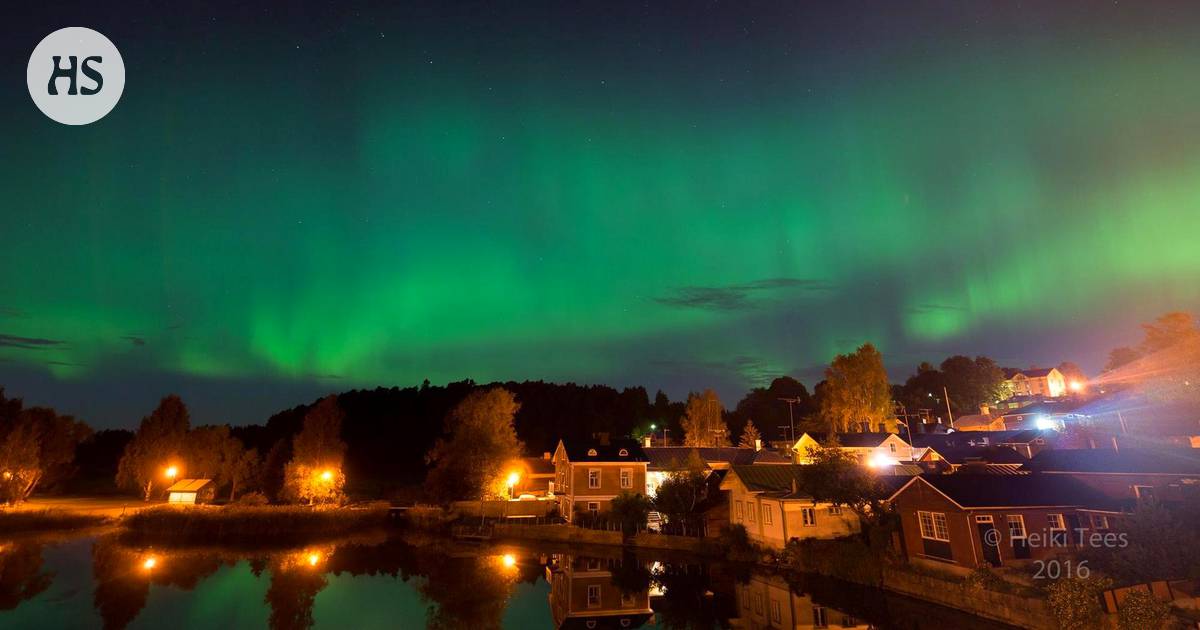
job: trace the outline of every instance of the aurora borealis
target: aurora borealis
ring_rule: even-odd
[[[1110,348],[1133,340],[1139,323],[1167,310],[1200,308],[1200,83],[1195,80],[1197,6],[1052,3],[1054,8],[947,2],[904,8],[883,2],[804,8],[786,3],[534,4],[266,10],[52,7],[4,21],[3,151],[0,155],[0,385],[35,404],[52,404],[100,426],[130,426],[168,390],[182,393],[199,422],[250,422],[328,391],[455,380],[540,379],[661,387],[674,396],[713,385],[730,405],[748,388],[785,373],[812,378],[833,355],[870,340],[881,348],[895,381],[920,361],[953,353],[986,354],[1012,366],[1073,360],[1095,371]],[[95,27],[120,47],[128,77],[122,100],[108,117],[88,127],[62,127],[39,114],[23,88],[27,55],[44,35],[66,23]]]

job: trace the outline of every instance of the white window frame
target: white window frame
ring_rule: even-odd
[[[813,628],[827,628],[828,625],[826,609],[822,606],[812,606],[813,624]]]
[[[1090,519],[1093,529],[1110,529],[1109,517],[1107,515],[1097,514],[1092,514]]]
[[[763,512],[763,524],[768,525],[773,525],[773,515],[771,506],[769,504],[765,504],[762,506]]]
[[[602,592],[601,585],[597,584],[588,585],[586,594],[587,600],[587,608],[599,608],[601,605],[601,598]],[[593,591],[595,595],[593,599]]]
[[[734,501],[735,512],[735,516],[737,521],[744,521],[744,510],[743,501],[739,500]]]
[[[602,474],[600,469],[596,468],[588,468],[588,489],[597,489],[601,487],[602,479]]]
[[[1133,485],[1134,495],[1135,493],[1135,498],[1139,501],[1143,500],[1143,489],[1149,489],[1149,498],[1155,498],[1155,490],[1154,486],[1148,485]]]
[[[770,600],[770,610],[772,623],[782,623],[782,616],[781,605],[778,599],[772,598]]]
[[[756,522],[756,514],[757,508],[755,503],[751,501],[747,501],[746,510],[747,518],[747,522],[754,523]]]
[[[591,515],[595,516],[599,514],[600,508],[600,502],[596,501],[587,502],[588,511]]]
[[[633,487],[633,469],[623,468],[620,471],[620,487],[623,489],[629,489]]]
[[[1047,516],[1047,520],[1050,531],[1065,531],[1066,527],[1064,515],[1060,513],[1049,513]]]
[[[839,505],[830,505],[827,510],[828,515],[833,516],[840,516],[842,513],[842,507]]]
[[[1022,514],[1016,514],[1014,515],[1006,515],[1006,523],[1010,539],[1015,540],[1023,540],[1027,538],[1027,532]],[[1017,530],[1014,530],[1014,525],[1020,526]]]
[[[917,514],[920,534],[921,538],[943,542],[950,542],[947,517],[945,513],[940,512],[922,511],[918,511]]]
[[[816,510],[812,507],[801,507],[802,525],[805,527],[811,527],[816,526]]]

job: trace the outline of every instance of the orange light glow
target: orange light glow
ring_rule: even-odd
[[[150,556],[145,559],[142,564],[143,569],[147,570],[151,570],[155,568],[157,564],[157,560],[155,556]]]
[[[311,566],[316,566],[319,562],[321,558],[320,554],[314,553],[310,553],[307,558],[308,564]]]
[[[329,470],[326,470],[321,473],[320,477],[323,481],[327,482],[332,481],[333,477],[333,472]]]
[[[513,568],[516,564],[516,558],[511,554],[504,554],[501,559],[503,566],[507,568]]]
[[[1071,390],[1076,392],[1084,390],[1084,384],[1079,381],[1071,381],[1069,386]]]
[[[174,479],[178,473],[177,467],[173,466],[169,466],[166,470],[165,473],[166,477]]]
[[[507,478],[507,484],[510,486],[515,486],[520,479],[519,473],[514,471],[515,472],[510,472]]]

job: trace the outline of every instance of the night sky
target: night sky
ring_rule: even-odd
[[[1137,324],[1168,310],[1200,308],[1200,44],[1196,3],[938,2],[908,6],[890,0],[877,3],[516,3],[375,7],[344,5],[285,9],[41,4],[33,10],[6,8],[0,20],[4,88],[0,98],[0,385],[31,403],[52,405],[99,426],[131,426],[168,391],[183,394],[197,422],[262,422],[270,413],[336,390],[457,380],[538,379],[661,387],[674,397],[712,385],[730,406],[750,387],[790,373],[813,385],[830,357],[870,340],[881,347],[893,381],[902,381],[918,362],[957,353],[985,354],[1014,367],[1073,360],[1095,373],[1109,349],[1138,339]],[[85,127],[64,127],[42,116],[25,92],[25,66],[38,40],[63,26],[89,26],[111,38],[123,55],[127,77],[123,99],[105,119]]]

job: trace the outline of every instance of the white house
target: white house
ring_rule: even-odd
[[[730,523],[744,525],[751,541],[780,550],[792,539],[818,538],[831,539],[860,532],[860,518],[850,509],[826,503],[818,503],[799,489],[804,466],[792,464],[780,465],[732,465],[719,487],[730,495]]]
[[[1015,371],[1009,373],[1005,382],[1013,396],[1052,397],[1064,396],[1067,392],[1067,384],[1063,375],[1057,368],[1043,368]]]
[[[913,450],[910,444],[895,433],[869,432],[855,433],[835,433],[838,446],[841,450],[851,453],[866,465],[877,466],[893,465],[913,460]],[[810,463],[809,455],[812,450],[829,444],[828,434],[821,432],[806,432],[798,439],[793,448],[797,455],[799,463]]]
[[[215,496],[216,486],[212,479],[182,479],[167,488],[168,504],[197,504],[211,502]]]

